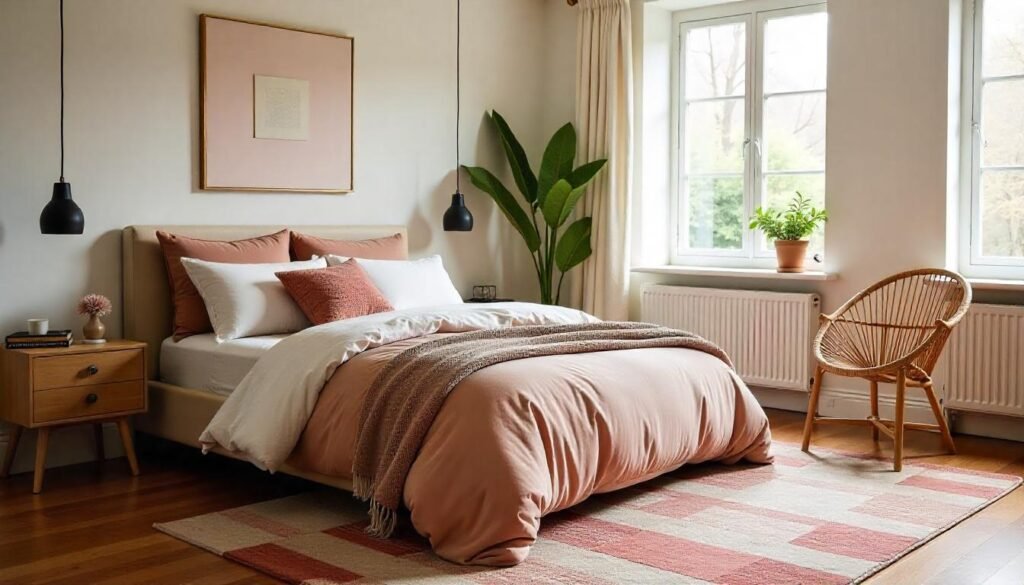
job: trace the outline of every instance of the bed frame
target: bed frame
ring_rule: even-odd
[[[232,240],[249,238],[276,232],[293,226],[171,226],[131,226],[124,228],[122,235],[124,337],[147,343],[147,370],[153,378],[148,382],[149,398],[149,412],[135,417],[135,427],[139,431],[191,446],[199,447],[198,438],[226,398],[211,392],[160,382],[159,355],[162,341],[171,335],[173,314],[164,258],[155,234],[157,230],[198,238],[214,240]],[[322,238],[353,240],[390,236],[396,233],[407,235],[405,226],[294,226],[296,231]],[[351,491],[351,481],[298,470],[286,464],[280,472]],[[232,456],[218,449],[219,454]]]

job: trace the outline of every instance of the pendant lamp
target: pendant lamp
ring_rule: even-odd
[[[64,1],[60,0],[59,4],[60,10],[60,130],[61,153],[60,158],[60,175],[59,182],[54,183],[51,200],[44,208],[40,216],[40,230],[42,234],[58,234],[75,235],[82,234],[84,230],[84,214],[72,198],[71,185],[64,180],[64,17]]]
[[[456,80],[456,189],[452,197],[450,206],[445,212],[443,218],[443,230],[448,231],[471,231],[473,227],[473,217],[465,203],[464,197],[460,190],[460,144],[459,140],[460,114],[460,70],[461,42],[461,0],[457,0],[457,21]]]

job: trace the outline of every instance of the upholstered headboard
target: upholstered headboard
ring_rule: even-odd
[[[268,234],[287,228],[318,237],[334,239],[355,240],[389,236],[398,233],[407,234],[405,226],[131,226],[124,228],[122,236],[123,272],[123,328],[125,338],[143,341],[149,345],[148,358],[148,370],[154,379],[158,377],[160,343],[172,333],[172,309],[164,259],[155,232],[161,230],[190,237],[214,240],[237,240]]]

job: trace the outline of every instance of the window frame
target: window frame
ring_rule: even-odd
[[[791,171],[768,171],[763,153],[764,137],[764,43],[766,22],[775,18],[827,12],[827,0],[749,0],[724,5],[678,11],[673,14],[672,60],[671,135],[670,261],[672,265],[736,268],[770,268],[776,265],[774,249],[765,245],[765,238],[746,228],[747,220],[765,198],[766,176],[795,173]],[[745,42],[744,131],[743,153],[744,167],[741,173],[686,173],[685,106],[691,102],[686,99],[685,61],[686,35],[691,29],[741,22],[746,25]],[[684,180],[694,176],[702,177],[739,176],[744,180],[742,248],[736,250],[689,248],[687,231],[689,227],[688,206],[684,200]],[[773,93],[767,97],[781,95],[806,95],[822,92],[828,99],[827,78],[824,89]],[[827,159],[826,169],[819,172],[827,177]],[[711,98],[718,101],[729,98]],[[701,99],[692,102],[712,101]]]
[[[965,0],[963,6],[964,11],[962,36],[961,143],[961,194],[959,205],[958,264],[961,270],[967,277],[1024,280],[1024,257],[992,256],[982,256],[982,230],[981,180],[984,169],[1024,170],[1024,165],[995,165],[983,168],[982,147],[983,90],[987,83],[1014,80],[1024,80],[1024,74],[998,75],[987,77],[983,76],[984,16],[984,7],[986,0]]]

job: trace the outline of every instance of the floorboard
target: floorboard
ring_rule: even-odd
[[[203,457],[194,451],[159,442],[141,440],[142,476],[130,477],[124,458],[49,470],[42,495],[31,494],[31,474],[21,474],[0,482],[0,584],[40,584],[121,583],[231,585],[273,583],[268,577],[152,530],[152,523],[173,520],[298,493],[310,489],[308,482],[284,476],[264,474],[249,465],[216,457]],[[914,552],[870,580],[871,584],[984,585],[1024,584],[1024,488],[1018,490]],[[937,437],[927,433],[907,432],[907,457],[962,468],[1024,475],[1024,443],[957,435],[958,455],[944,455]],[[892,449],[883,441],[874,445],[866,428],[819,426],[812,446],[889,456]],[[798,443],[804,419],[801,414],[769,410],[775,439]]]

